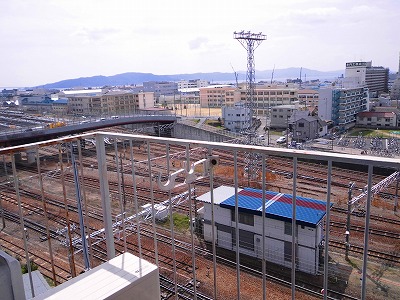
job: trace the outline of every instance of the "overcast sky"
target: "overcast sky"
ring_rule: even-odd
[[[233,32],[244,30],[267,35],[267,39],[255,51],[256,70],[279,69],[289,67],[302,67],[324,71],[343,70],[347,61],[372,61],[374,66],[389,67],[392,72],[397,72],[400,47],[400,0],[312,0],[246,1],[204,0],[200,1],[184,0],[146,0],[140,1],[126,0],[0,0],[0,87],[34,86],[72,78],[100,75],[113,75],[126,72],[141,72],[159,74],[170,74],[204,72],[232,72],[232,67],[237,71],[246,69],[247,52],[233,37]]]

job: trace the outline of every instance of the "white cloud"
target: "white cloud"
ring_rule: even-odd
[[[192,40],[189,41],[189,48],[192,50],[198,49],[200,48],[208,42],[208,39],[204,37],[197,37],[196,39]]]

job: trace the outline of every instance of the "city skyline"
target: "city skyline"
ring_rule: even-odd
[[[346,61],[372,61],[373,66],[381,66],[389,68],[391,72],[397,72],[400,47],[400,40],[396,38],[396,30],[400,25],[400,2],[395,0],[383,1],[344,1],[340,0],[324,1],[307,0],[295,1],[253,1],[249,4],[239,6],[227,1],[212,2],[208,0],[194,3],[180,0],[167,2],[152,0],[141,3],[126,1],[51,1],[45,0],[31,1],[17,0],[0,3],[0,37],[2,41],[0,64],[0,87],[36,86],[67,79],[100,75],[108,76],[128,72],[152,73],[157,75],[208,72],[229,72],[246,70],[246,51],[233,37],[233,32],[244,30],[267,35],[267,39],[255,51],[256,70],[281,69],[291,67],[302,67],[323,71],[344,70]]]

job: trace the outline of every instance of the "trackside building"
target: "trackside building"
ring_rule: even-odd
[[[326,212],[326,202],[318,200],[296,196],[296,232],[297,236],[296,251],[296,265],[298,270],[306,273],[317,274],[320,256],[320,252],[324,238],[323,223]],[[292,195],[269,191],[265,191],[265,243],[264,247],[266,260],[287,267],[291,268],[292,250]],[[262,190],[248,188],[238,189],[237,198],[238,206],[239,252],[253,257],[262,258],[262,204],[263,194]],[[214,216],[215,225],[214,229],[215,241],[219,247],[234,251],[236,250],[236,221],[235,210],[236,196],[234,187],[222,186],[213,190]],[[212,242],[211,203],[211,191],[198,197],[198,200],[204,202],[203,215],[203,229],[205,241]]]

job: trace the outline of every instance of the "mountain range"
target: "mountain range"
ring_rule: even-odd
[[[78,87],[100,87],[107,86],[130,85],[138,85],[148,81],[174,81],[196,79],[206,80],[212,83],[218,83],[235,82],[235,74],[226,72],[200,73],[165,75],[157,75],[150,73],[129,72],[110,76],[97,75],[99,76],[84,77],[64,80],[52,83],[45,84],[37,87],[51,89],[58,89]],[[256,81],[270,81],[273,73],[274,80],[285,81],[288,79],[293,79],[300,78],[300,68],[295,68],[290,68],[260,71],[256,71]],[[319,80],[330,79],[341,76],[344,72],[343,70],[326,72],[302,68],[301,73],[302,80],[321,79]],[[246,72],[240,70],[237,74],[237,80],[241,82],[246,80]]]

